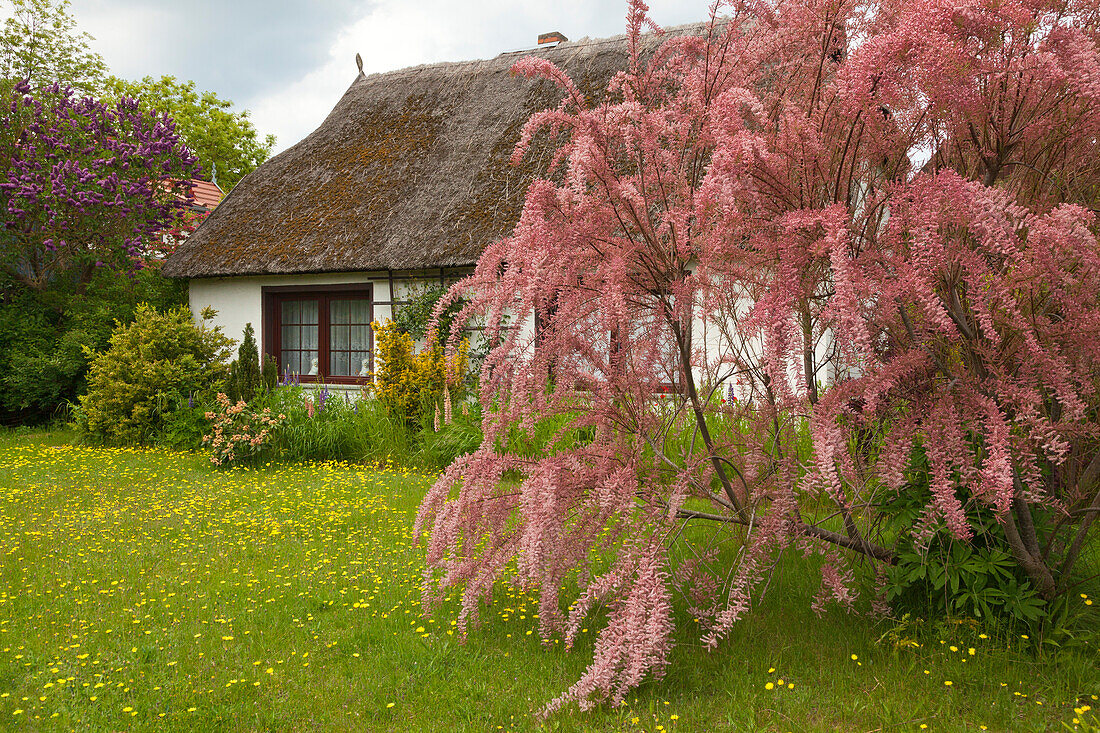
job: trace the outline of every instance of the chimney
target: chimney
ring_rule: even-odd
[[[538,44],[541,45],[549,43],[559,43],[568,41],[568,38],[564,36],[561,32],[553,31],[554,32],[543,33],[538,36]]]

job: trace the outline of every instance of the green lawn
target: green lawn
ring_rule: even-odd
[[[481,628],[462,646],[452,628],[453,604],[431,619],[420,616],[422,555],[409,534],[415,506],[433,477],[343,464],[311,464],[219,472],[201,455],[70,446],[67,435],[6,433],[0,444],[0,730],[530,730],[883,730],[1028,730],[1059,729],[1073,718],[1073,704],[1100,692],[1096,656],[1080,652],[1036,659],[1028,639],[981,639],[979,629],[961,623],[954,631],[922,636],[919,649],[875,642],[886,629],[881,623],[834,609],[818,619],[808,608],[815,589],[810,572],[779,573],[763,605],[713,654],[700,650],[697,635],[684,631],[665,679],[647,684],[624,706],[581,714],[572,709],[542,722],[535,713],[577,679],[589,659],[590,643],[567,654],[557,642],[540,643],[532,601],[515,589],[501,588]]]

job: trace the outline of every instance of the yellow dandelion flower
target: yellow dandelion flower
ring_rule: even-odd
[[[851,654],[851,660],[855,661],[858,660],[858,655],[854,654]]]
[[[953,682],[950,680],[945,680],[944,683],[945,686],[949,686],[948,687],[953,685]]]
[[[765,689],[770,691],[770,690],[774,689],[774,684],[775,683],[769,682],[765,684]]]

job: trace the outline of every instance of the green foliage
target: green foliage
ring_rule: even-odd
[[[195,450],[201,446],[203,437],[209,431],[210,422],[205,415],[207,411],[204,405],[195,402],[192,397],[187,400],[178,400],[169,410],[162,414],[162,427],[155,441],[157,446],[175,450]]]
[[[109,341],[109,348],[103,353],[86,352],[92,359],[88,380],[88,392],[80,397],[76,417],[77,427],[86,438],[109,443],[136,443],[154,440],[166,428],[165,417],[175,407],[197,395],[207,394],[226,374],[226,362],[232,342],[216,328],[195,325],[190,310],[182,307],[160,312],[145,304],[139,304],[132,325],[119,324]]]
[[[186,283],[162,277],[157,268],[146,268],[127,275],[101,270],[96,273],[83,294],[60,286],[44,291],[32,290],[12,281],[0,282],[0,424],[41,423],[59,414],[84,388],[88,362],[84,349],[104,351],[116,322],[132,321],[138,303],[145,302],[160,310],[184,304],[186,300]]]
[[[931,529],[925,542],[912,535],[919,533],[924,509],[931,499],[924,450],[916,449],[909,474],[910,487],[886,498],[880,507],[889,533],[897,537],[897,564],[886,569],[886,600],[898,611],[926,617],[971,617],[981,620],[994,620],[1030,626],[1047,618],[1050,610],[1013,559],[1002,529],[991,510],[972,501],[967,507],[967,519],[973,530],[973,538],[968,541],[953,539],[946,528]]]
[[[438,303],[449,290],[444,285],[430,285],[415,290],[396,311],[393,322],[399,332],[408,334],[415,340],[419,341],[425,339],[431,325],[433,312]],[[455,319],[465,303],[464,299],[452,304],[441,314],[437,328],[439,336],[445,340],[450,337]]]
[[[94,40],[88,33],[77,30],[75,19],[69,14],[70,0],[12,0],[10,12],[0,32],[0,76],[6,79],[28,79],[33,87],[39,88],[58,83],[62,86],[71,86],[85,94],[96,96],[101,89],[107,68],[101,56],[90,49],[89,42]]]
[[[234,402],[241,400],[251,402],[257,395],[265,390],[265,381],[261,370],[258,351],[254,336],[254,331],[250,322],[246,324],[238,351],[238,357],[230,365],[228,378],[226,382],[226,393],[229,399]]]
[[[263,363],[261,373],[261,381],[264,393],[268,393],[275,389],[279,381],[279,376],[277,362],[274,357],[269,354],[264,354]]]
[[[194,81],[181,81],[172,76],[163,76],[158,79],[147,76],[139,81],[130,81],[111,76],[106,82],[107,93],[117,98],[125,96],[136,99],[143,109],[166,113],[175,121],[177,131],[188,147],[199,159],[204,175],[210,176],[215,167],[218,185],[226,192],[232,190],[241,179],[268,159],[276,141],[275,135],[268,135],[261,139],[250,118],[248,110],[234,111],[232,102],[218,97],[214,92],[197,90]]]
[[[431,419],[422,419],[423,427],[420,434],[422,454],[427,465],[443,469],[461,456],[472,452],[481,445],[483,438],[481,427],[482,414],[480,405],[476,402],[459,408],[451,421],[441,423],[438,430],[435,430]]]

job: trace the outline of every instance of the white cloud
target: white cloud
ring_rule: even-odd
[[[170,27],[171,12],[168,8],[143,6],[129,7],[122,11],[112,6],[110,0],[87,0],[75,9],[75,15],[80,29],[89,33],[95,38],[92,47],[104,56],[112,72],[127,77],[139,77],[147,75],[180,75],[171,71],[172,45],[161,30]],[[129,69],[146,69],[140,74],[128,73]]]

